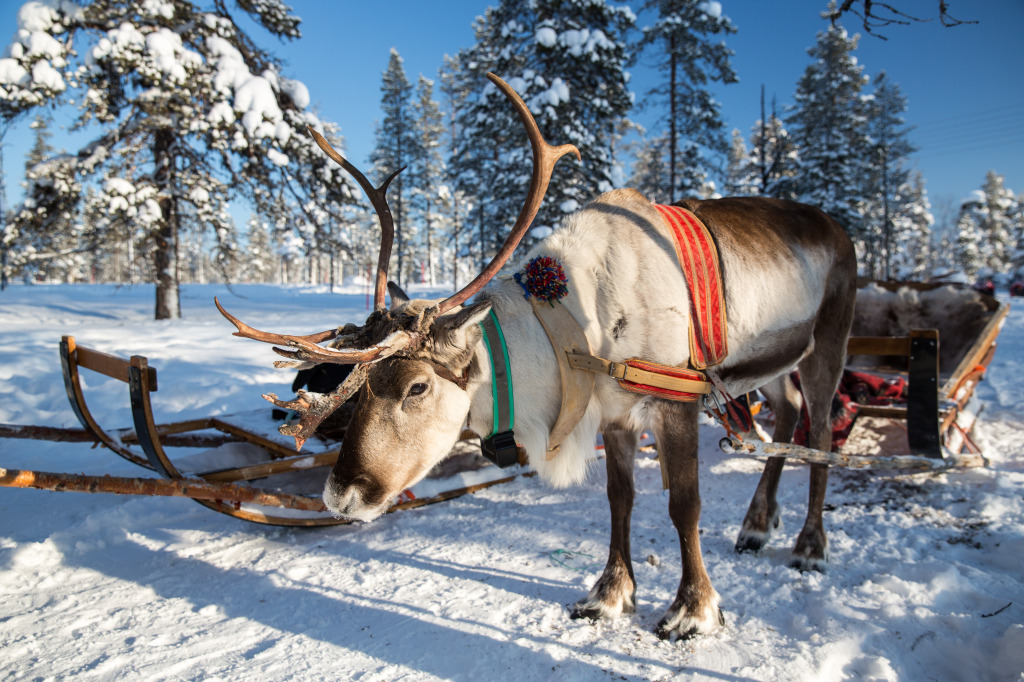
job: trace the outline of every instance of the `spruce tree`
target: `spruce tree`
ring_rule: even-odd
[[[268,283],[274,281],[278,273],[277,258],[273,251],[270,231],[265,223],[256,215],[252,215],[248,221],[246,237],[245,264],[242,270],[247,281],[253,283]]]
[[[770,114],[766,114],[764,86],[761,87],[761,116],[751,129],[751,153],[750,164],[756,177],[756,194],[777,198],[794,199],[793,182],[796,171],[797,150],[781,119],[777,115],[774,96]]]
[[[371,157],[380,182],[392,173],[409,165],[416,143],[414,113],[412,103],[413,89],[407,78],[401,55],[392,47],[387,67],[382,74],[381,91],[381,107],[384,119],[377,128],[376,145]],[[402,171],[392,183],[389,190],[389,205],[394,218],[395,232],[395,251],[397,255],[397,270],[393,272],[395,280],[401,285],[406,281],[406,268],[412,239],[415,235],[413,224],[407,220],[407,194],[410,183],[407,171]]]
[[[444,191],[442,195],[445,211],[449,217],[452,267],[452,289],[459,290],[459,278],[460,258],[470,255],[469,244],[464,242],[466,230],[466,210],[469,204],[466,192],[459,187],[453,176],[452,169],[459,169],[460,142],[462,135],[462,121],[469,93],[464,87],[465,79],[459,77],[462,70],[460,58],[445,55],[440,73],[441,86],[440,90],[443,103],[446,145],[445,154],[446,162]]]
[[[99,189],[96,200],[126,213],[152,257],[151,274],[156,282],[155,318],[180,317],[178,252],[183,220],[193,219],[209,230],[235,229],[220,216],[227,197],[243,196],[276,222],[287,222],[316,191],[328,192],[331,201],[342,204],[354,195],[350,181],[310,140],[305,126],[324,127],[308,109],[309,95],[303,83],[284,77],[280,63],[240,28],[241,19],[251,20],[282,40],[299,38],[299,19],[279,0],[237,0],[233,11],[224,0],[190,3],[155,0],[95,0],[83,6],[64,0],[26,3],[19,13],[20,26],[6,52],[13,61],[5,70],[0,95],[6,107],[24,109],[60,102],[73,90],[80,105],[79,125],[96,124],[102,133],[75,153],[75,175],[89,177]]]
[[[646,94],[645,105],[660,105],[667,109],[662,121],[668,131],[668,163],[670,195],[657,198],[665,203],[689,196],[705,196],[709,190],[707,169],[713,165],[711,157],[725,152],[727,148],[720,106],[707,87],[710,82],[732,83],[738,81],[730,62],[733,52],[725,44],[724,37],[737,31],[730,19],[722,13],[721,3],[693,0],[648,0],[643,8],[657,12],[658,19],[651,27],[645,28],[639,46],[641,53],[651,57],[664,79]]]
[[[1005,187],[1005,178],[994,171],[989,171],[982,186],[985,204],[980,227],[987,244],[985,264],[996,276],[1006,276],[1012,268],[1012,262],[1016,246],[1014,238],[1016,233],[1013,216],[1016,201],[1012,191]]]
[[[9,216],[9,241],[14,257],[7,263],[12,273],[27,278],[53,279],[58,272],[63,273],[62,280],[73,281],[75,271],[80,271],[84,260],[83,228],[79,215],[82,186],[75,175],[74,160],[65,153],[58,154],[48,141],[52,136],[45,118],[37,115],[31,126],[34,133],[34,144],[25,157],[24,201]]]
[[[887,251],[886,269],[882,272],[885,279],[916,280],[926,279],[937,259],[932,244],[932,226],[935,221],[925,187],[925,182],[920,172],[914,172],[895,191],[890,202],[890,216],[891,224],[890,247]]]
[[[890,280],[895,249],[906,248],[911,241],[917,242],[918,238],[904,233],[897,235],[896,223],[903,225],[905,233],[907,226],[918,224],[908,218],[922,209],[923,185],[914,190],[911,185],[911,171],[907,164],[909,157],[918,149],[910,143],[908,135],[912,129],[905,124],[906,99],[897,84],[890,81],[884,71],[876,78],[873,96],[868,102],[866,131],[870,138],[865,213],[870,217],[864,226],[866,241],[881,248],[866,248],[866,266],[869,276]]]
[[[556,164],[548,192],[526,242],[545,236],[567,215],[602,192],[611,189],[618,171],[612,154],[617,125],[630,108],[626,74],[627,48],[624,38],[634,19],[628,9],[612,6],[602,0],[539,0],[531,4],[504,0],[490,9],[476,23],[476,45],[460,53],[463,89],[472,93],[462,117],[463,140],[453,171],[463,189],[475,184],[473,221],[488,254],[492,253],[515,221],[527,192],[532,164],[530,145],[512,108],[495,86],[483,78],[488,70],[502,77],[519,93],[533,114],[544,137],[552,144],[574,143],[583,155],[583,165],[567,160]]]
[[[421,237],[420,251],[424,260],[423,281],[432,285],[436,282],[436,272],[440,263],[438,235],[446,228],[442,206],[447,189],[441,180],[444,174],[444,165],[442,159],[442,136],[444,132],[440,107],[433,97],[434,82],[421,75],[418,80],[415,100],[413,104],[415,142],[410,160],[410,182],[413,187],[411,197],[412,215],[421,227],[419,233]]]
[[[795,105],[786,122],[798,151],[797,173],[793,187],[796,198],[823,209],[841,224],[854,241],[860,255],[870,249],[863,219],[870,142],[866,128],[866,98],[862,91],[868,80],[853,55],[858,38],[849,36],[839,25],[833,25],[818,35],[816,44],[807,51],[813,60],[799,80],[794,98]]]
[[[723,191],[724,196],[752,196],[758,194],[758,179],[755,168],[751,162],[751,155],[742,134],[739,130],[734,129],[732,135],[726,162],[726,170]]]
[[[956,233],[955,248],[957,265],[969,278],[974,278],[985,268],[987,260],[986,242],[982,225],[986,221],[988,210],[984,193],[976,190],[969,198],[962,202],[956,224]]]
[[[668,163],[670,156],[668,135],[663,135],[658,137],[645,139],[640,144],[636,152],[629,184],[651,200],[665,202],[667,197],[672,196]]]

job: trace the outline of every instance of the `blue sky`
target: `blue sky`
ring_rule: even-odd
[[[907,122],[917,127],[911,138],[921,147],[912,164],[923,172],[933,204],[960,199],[980,186],[988,169],[1001,173],[1012,190],[1024,191],[1024,1],[1018,0],[950,0],[952,15],[980,23],[944,29],[937,21],[881,29],[888,41],[863,34],[856,55],[871,77],[884,69],[908,98]],[[350,159],[366,166],[379,114],[380,78],[393,46],[403,56],[408,77],[414,82],[419,73],[435,79],[444,54],[452,54],[473,43],[472,22],[490,4],[483,0],[359,2],[347,1],[291,0],[302,21],[303,39],[286,43],[262,41],[286,61],[286,74],[305,82],[322,116],[340,123]],[[730,128],[739,128],[746,136],[759,115],[760,88],[763,83],[769,100],[774,94],[781,109],[790,102],[798,79],[810,61],[807,50],[827,23],[818,16],[827,3],[823,0],[721,0],[725,10],[739,30],[726,41],[736,53],[732,63],[741,83],[713,87]],[[24,153],[32,142],[27,130],[10,133],[4,147],[9,199],[17,199]],[[0,38],[6,40],[13,31],[19,2],[0,0]],[[933,16],[938,0],[893,0],[896,5],[917,16]],[[653,82],[653,71],[642,63],[631,69],[638,101]],[[864,32],[852,16],[845,23],[850,32]],[[640,124],[650,124],[653,115],[636,115]],[[640,14],[639,26],[649,23],[650,17]]]

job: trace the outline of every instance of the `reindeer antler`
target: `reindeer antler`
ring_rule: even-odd
[[[439,314],[443,314],[466,301],[492,279],[511,256],[529,228],[538,211],[547,189],[556,162],[565,154],[572,153],[581,161],[580,151],[573,145],[550,146],[544,139],[529,109],[516,92],[503,80],[491,72],[486,76],[499,88],[513,104],[526,130],[533,152],[533,172],[527,198],[514,226],[506,238],[500,250],[480,274],[459,292],[441,302],[438,307]]]
[[[215,296],[215,304],[222,315],[236,326],[237,330],[233,335],[265,342],[291,346],[296,350],[290,350],[274,347],[275,352],[292,360],[319,363],[353,364],[377,360],[384,351],[401,342],[400,333],[409,336],[403,332],[396,332],[380,343],[369,348],[352,350],[335,350],[315,345],[321,342],[351,335],[343,332],[358,332],[359,328],[349,325],[342,329],[331,330],[303,336],[284,335],[259,331],[241,321],[226,311]],[[407,337],[402,347],[409,344]]]
[[[399,169],[386,178],[379,188],[374,188],[362,172],[343,157],[329,144],[325,138],[311,127],[307,126],[308,131],[321,149],[333,160],[353,176],[369,198],[378,216],[382,231],[382,238],[375,284],[375,309],[384,309],[387,274],[394,238],[394,220],[386,199],[386,191],[391,182],[405,167]]]
[[[324,152],[353,176],[366,193],[375,209],[381,224],[382,236],[375,290],[375,310],[363,327],[348,324],[344,328],[300,336],[269,333],[252,328],[231,315],[214,299],[218,309],[237,329],[234,335],[289,347],[272,350],[297,362],[356,364],[351,374],[338,388],[327,394],[300,391],[295,401],[281,401],[274,393],[262,396],[277,406],[295,410],[301,414],[299,424],[279,428],[282,434],[294,436],[297,449],[312,435],[319,424],[366,382],[371,364],[403,350],[420,346],[436,317],[463,303],[493,278],[509,258],[534,219],[548,186],[555,163],[568,152],[580,157],[579,151],[572,145],[552,146],[546,143],[525,103],[506,82],[490,72],[488,77],[512,102],[527,132],[533,152],[533,172],[530,188],[522,210],[499,252],[477,277],[459,292],[416,316],[401,322],[387,318],[389,312],[384,310],[387,270],[394,238],[394,223],[386,198],[387,187],[403,168],[391,174],[378,188],[374,188],[362,173],[337,152],[319,133],[309,128],[310,134]],[[368,342],[362,333],[372,327],[378,339],[382,329],[390,332],[384,340],[364,348],[354,347]],[[327,348],[316,345],[329,340],[343,349]],[[382,328],[375,323],[387,322]]]

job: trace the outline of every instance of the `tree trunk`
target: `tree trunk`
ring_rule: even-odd
[[[674,33],[670,31],[669,36],[670,70],[669,87],[670,113],[669,117],[670,139],[669,151],[670,159],[670,184],[668,205],[674,203],[676,189],[676,165],[678,138],[677,123],[677,109],[676,74],[678,57],[676,53],[675,37]]]
[[[174,146],[176,142],[174,132],[167,128],[156,131],[154,147],[155,181],[157,188],[162,219],[155,234],[154,264],[156,283],[155,320],[181,318],[179,290],[178,249],[179,220],[174,192],[176,186]]]

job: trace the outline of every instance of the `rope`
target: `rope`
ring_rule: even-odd
[[[550,553],[549,558],[553,564],[575,571],[581,572],[601,567],[601,563],[592,555],[586,553],[569,551],[570,550],[558,549]],[[584,557],[591,560],[591,562],[576,566],[569,564],[575,561],[577,557]]]

